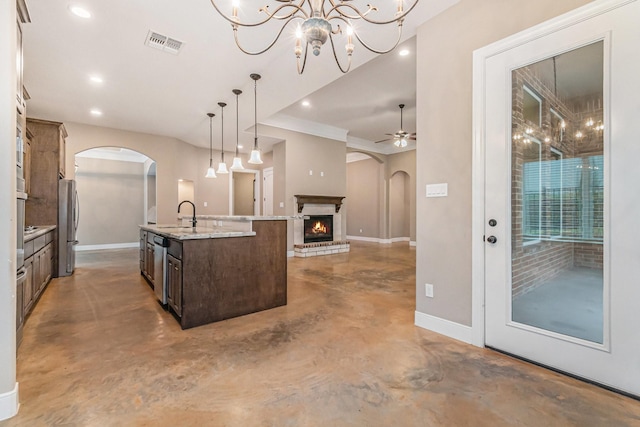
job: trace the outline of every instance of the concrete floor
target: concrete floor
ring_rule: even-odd
[[[548,282],[513,300],[513,320],[517,322],[574,337],[597,343],[603,343],[603,270],[584,268],[575,268],[570,270],[565,270]]]
[[[153,293],[138,273],[137,249],[80,255],[75,276],[53,280],[28,320],[18,356],[21,407],[18,416],[0,426],[422,426],[640,426],[640,402],[485,349],[473,347],[414,326],[415,294],[415,251],[404,244],[383,245],[353,241],[350,254],[289,259],[288,306],[183,331],[174,319],[156,303]]]

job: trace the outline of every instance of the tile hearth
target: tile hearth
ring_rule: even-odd
[[[294,257],[311,257],[323,255],[327,255],[350,252],[350,241],[332,241],[330,242],[322,242],[299,244],[294,245]]]

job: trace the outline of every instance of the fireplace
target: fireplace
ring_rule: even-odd
[[[304,243],[308,243],[333,241],[333,215],[310,215],[304,219]]]

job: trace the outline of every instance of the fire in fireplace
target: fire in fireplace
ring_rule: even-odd
[[[304,243],[320,242],[329,241],[333,241],[333,215],[310,215],[309,218],[304,220]]]

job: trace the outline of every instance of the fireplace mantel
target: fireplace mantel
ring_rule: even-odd
[[[342,200],[346,197],[342,196],[331,196],[309,195],[295,195],[298,205],[298,213],[302,213],[303,208],[305,203],[312,204],[331,204],[335,205],[335,212],[338,213],[342,204]]]

